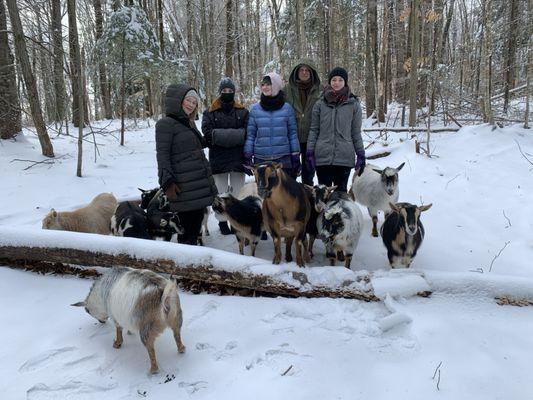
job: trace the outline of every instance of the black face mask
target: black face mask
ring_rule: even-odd
[[[222,103],[231,103],[234,101],[235,93],[221,93],[220,95],[220,99]]]

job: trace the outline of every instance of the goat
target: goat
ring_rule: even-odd
[[[215,197],[212,207],[214,212],[225,217],[230,223],[235,232],[238,242],[240,255],[244,254],[244,247],[249,243],[251,247],[251,255],[255,257],[255,252],[258,240],[263,230],[262,206],[261,201],[258,197],[252,196],[248,196],[241,200],[236,198],[230,194],[223,194],[225,195]]]
[[[139,191],[141,191],[141,199],[140,204],[139,204],[142,209],[147,210],[149,205],[152,200],[158,193],[161,189],[161,194],[162,192],[161,188],[156,188],[148,190],[142,189],[143,188],[138,188]]]
[[[292,243],[296,238],[296,264],[301,267],[305,266],[304,261],[309,261],[309,255],[305,244],[306,238],[305,230],[310,214],[310,204],[303,186],[285,173],[279,163],[258,164],[251,168],[256,181],[259,195],[263,200],[262,206],[263,222],[266,229],[272,236],[275,252],[272,263],[279,264],[281,260],[281,238],[285,238],[286,247],[285,260],[290,263],[292,259],[291,249]]]
[[[346,193],[334,191],[336,187],[325,187],[321,185],[315,188],[315,206],[319,212],[317,220],[317,226],[319,234],[326,246],[326,256],[330,261],[330,265],[335,265],[337,259],[345,262],[345,267],[349,269],[351,265],[352,258],[359,241],[363,225],[363,218],[361,210],[356,203],[352,201]]]
[[[105,323],[108,318],[112,319],[116,328],[116,337],[113,343],[114,348],[119,349],[123,342],[122,329],[139,333],[141,341],[147,350],[151,365],[150,372],[154,374],[158,372],[158,366],[156,358],[154,344],[157,337],[167,326],[172,329],[178,352],[182,353],[186,350],[181,338],[182,314],[176,281],[168,279],[149,270],[136,270],[125,267],[113,267],[105,272],[92,286],[85,300],[71,305],[78,307],[84,307],[85,311],[100,322]]]
[[[111,219],[111,231],[114,236],[131,237],[145,239],[150,239],[147,220],[145,211],[138,205],[134,202],[130,201],[125,201],[120,203],[119,203]]]
[[[114,212],[117,205],[117,199],[110,193],[101,193],[92,199],[88,205],[74,211],[67,211],[59,212],[53,209],[48,214],[43,220],[42,225],[43,230],[44,229],[80,232],[103,234],[108,235],[110,232],[110,219]]]
[[[378,210],[382,210],[386,216],[392,211],[388,203],[397,203],[399,196],[399,180],[398,173],[403,167],[405,163],[401,163],[397,168],[386,167],[383,171],[374,165],[368,164],[361,176],[354,174],[350,190],[350,194],[353,199],[360,204],[367,207],[370,216],[373,224],[371,236],[378,237],[377,223],[378,221]]]
[[[424,238],[425,232],[422,222],[420,220],[420,214],[425,211],[431,208],[432,204],[418,206],[408,203],[389,203],[392,211],[386,218],[381,228],[381,234],[383,242],[387,250],[387,254],[389,262],[392,268],[403,266],[408,269],[421,245]]]
[[[152,239],[156,240],[171,241],[175,238],[177,242],[177,235],[185,233],[181,225],[178,213],[169,211],[169,202],[167,196],[163,193],[156,193],[156,194],[148,204],[146,209],[147,227],[149,235]]]

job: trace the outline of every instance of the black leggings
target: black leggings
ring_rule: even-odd
[[[180,223],[184,229],[184,234],[178,236],[178,243],[194,245],[198,245],[198,238],[200,234],[201,230],[202,223],[204,216],[204,209],[181,212],[177,213],[180,220]]]
[[[352,168],[343,166],[327,165],[329,166],[317,166],[316,171],[319,183],[328,186],[337,185],[337,191],[347,192],[347,185],[350,173]]]

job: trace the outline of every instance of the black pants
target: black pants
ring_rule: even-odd
[[[179,212],[178,215],[181,224],[184,229],[184,234],[178,236],[178,243],[188,244],[193,245],[197,245],[199,235],[200,235],[202,223],[204,215],[204,209],[198,209],[200,210],[195,210],[183,212]]]
[[[307,143],[300,143],[301,156],[302,160],[302,166],[301,177],[302,183],[312,186],[314,185],[314,179],[315,171],[308,163],[306,152],[307,150]]]
[[[351,171],[351,167],[329,165],[327,166],[317,166],[316,171],[319,183],[328,186],[337,185],[337,191],[342,191],[347,192],[347,185],[349,177]]]

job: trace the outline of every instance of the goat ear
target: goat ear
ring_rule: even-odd
[[[56,218],[57,216],[58,215],[56,210],[52,208],[51,213],[52,213],[52,217]]]
[[[312,186],[305,184],[304,185],[305,189],[306,188],[314,194],[315,192],[315,188]]]
[[[140,188],[136,188],[143,193],[145,192],[145,190]]]
[[[396,169],[397,173],[399,171],[404,167],[405,163],[404,161],[403,163],[399,165]]]
[[[396,206],[396,205],[391,202],[389,202],[389,205],[393,211],[398,212],[400,211],[400,208]]]
[[[71,306],[76,307],[85,307],[86,305],[85,301],[81,301],[73,304],[71,304]]]
[[[336,190],[338,186],[339,185],[334,185],[327,188],[328,193],[329,192],[332,192]]]
[[[374,169],[373,167],[373,171],[374,171],[381,175],[383,171],[383,170],[378,169]]]
[[[432,203],[431,203],[427,205],[420,206],[417,208],[421,211],[420,212],[428,211],[427,210],[432,207]]]
[[[280,169],[282,169],[283,166],[284,165],[278,162],[273,162],[272,165],[273,168],[277,170]]]

